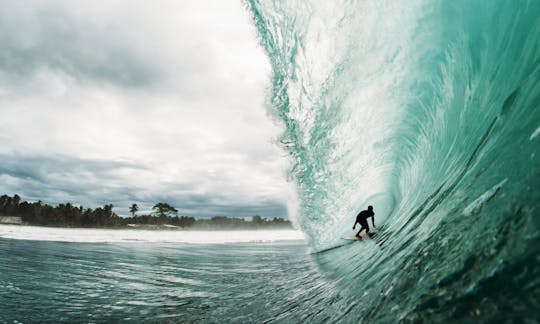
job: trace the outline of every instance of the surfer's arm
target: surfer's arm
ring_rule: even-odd
[[[375,215],[371,216],[372,222],[373,227],[375,227],[374,220],[374,216]]]
[[[354,224],[353,227],[353,231],[355,229],[357,222],[358,224],[358,219],[357,219]]]

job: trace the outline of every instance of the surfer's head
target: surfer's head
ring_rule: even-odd
[[[369,211],[372,211],[373,210],[373,206],[369,205],[368,208]]]

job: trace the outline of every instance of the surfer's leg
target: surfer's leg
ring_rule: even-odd
[[[356,236],[359,237],[360,237],[360,233],[365,229],[367,234],[368,232],[369,234],[369,227],[367,223],[368,222],[363,221],[361,222],[360,223],[361,227],[359,231]]]
[[[361,226],[359,230],[356,235],[356,237],[360,237],[360,234],[365,228],[364,224],[361,224]]]
[[[356,237],[360,237],[360,233],[363,232],[361,231],[367,228],[363,225],[365,224],[362,224],[360,229],[356,235]]]

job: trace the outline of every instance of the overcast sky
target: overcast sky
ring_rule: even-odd
[[[19,194],[23,200],[41,200],[53,204],[68,202],[94,208],[109,203],[114,204],[116,213],[128,215],[128,206],[135,202],[145,211],[157,202],[166,202],[178,208],[181,215],[200,216],[287,216],[286,199],[289,194],[284,174],[287,164],[284,153],[273,143],[280,132],[280,127],[269,118],[265,102],[269,84],[270,66],[257,42],[256,31],[240,0],[157,0],[151,2],[128,0],[88,1],[84,0],[0,0],[0,194]]]

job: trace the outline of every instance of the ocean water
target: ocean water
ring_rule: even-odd
[[[409,322],[537,322],[540,317],[540,158],[540,2],[536,0],[376,1],[314,1],[245,0],[273,70],[267,107],[284,129],[280,144],[291,159],[290,180],[297,185],[298,208],[292,216],[305,235],[259,239],[247,236],[237,240],[225,237],[212,242],[170,238],[129,240],[125,235],[110,241],[75,239],[84,235],[37,233],[26,241],[15,232],[0,234],[0,321],[97,322],[117,321],[283,323],[310,322],[378,323]],[[342,240],[351,236],[354,216],[369,204],[374,206],[377,236],[362,242]],[[55,234],[68,240],[56,243]]]
[[[269,1],[247,0],[246,4],[273,69],[271,92],[268,99],[269,110],[285,129],[279,142],[291,159],[290,179],[297,184],[298,210],[295,216],[313,251],[322,251],[342,244],[340,237],[351,235],[354,216],[368,205],[374,206],[378,235],[373,244],[349,245],[318,254],[315,259],[320,269],[342,285],[353,297],[348,302],[359,302],[353,313],[363,322],[426,321],[537,321],[540,316],[540,96],[540,2],[535,0],[379,1]]]
[[[0,323],[65,322],[147,322],[180,323],[206,322],[211,323],[233,322],[252,323],[283,320],[299,322],[311,315],[297,311],[317,302],[336,291],[320,274],[300,233],[288,230],[280,231],[203,232],[120,230],[88,230],[8,226],[0,225]],[[21,240],[28,235],[34,240]],[[131,240],[135,235],[139,240]]]

